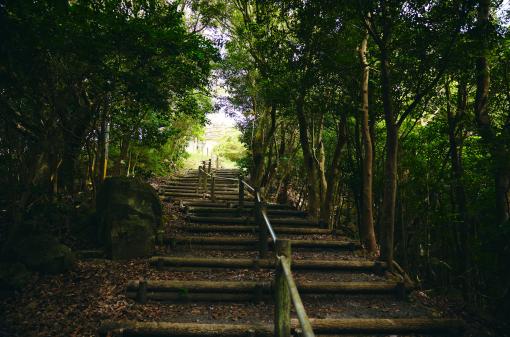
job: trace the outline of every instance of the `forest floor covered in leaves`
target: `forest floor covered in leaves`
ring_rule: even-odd
[[[126,286],[129,280],[148,279],[187,280],[272,280],[272,271],[246,269],[218,271],[186,271],[158,270],[150,266],[147,259],[127,261],[114,261],[103,259],[78,260],[74,270],[65,274],[49,276],[36,275],[24,290],[0,300],[0,337],[49,336],[94,336],[102,320],[172,321],[176,322],[271,323],[273,316],[273,304],[268,302],[252,303],[185,302],[164,304],[158,303],[138,304],[126,296]],[[503,336],[488,330],[486,323],[458,310],[457,303],[451,303],[442,298],[431,298],[423,291],[415,291],[408,301],[400,301],[390,296],[335,296],[323,297],[305,296],[304,300],[309,316],[319,318],[372,317],[376,314],[380,318],[423,316],[435,317],[456,316],[464,318],[469,324],[468,336]],[[378,279],[377,275],[358,273],[353,274],[339,273],[322,274],[313,272],[295,274],[297,281],[323,280],[336,281],[364,281]],[[165,203],[165,216],[168,220],[167,232],[172,234],[172,226],[183,222],[185,217],[174,207]],[[227,257],[240,256],[254,256],[255,252],[223,251],[209,251],[202,255]],[[168,252],[174,255],[200,255],[200,251],[183,250],[179,252]],[[322,252],[309,252],[305,254],[295,253],[293,258],[307,258],[311,255],[320,256]]]

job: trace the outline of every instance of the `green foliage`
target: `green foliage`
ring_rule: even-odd
[[[239,140],[239,134],[229,134],[223,136],[219,141],[219,142],[214,148],[212,152],[219,156],[227,159],[233,162],[238,162],[244,158],[247,154],[245,146]]]

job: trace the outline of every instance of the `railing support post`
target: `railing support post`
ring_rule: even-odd
[[[208,180],[206,172],[206,164],[204,160],[203,165],[203,178],[202,180],[203,184],[202,188],[204,195],[207,191],[207,186]]]
[[[238,180],[239,188],[238,186],[239,194],[238,208],[239,216],[241,216],[242,215],[244,207],[244,187],[243,178],[241,174],[240,173]]]
[[[144,279],[140,280],[139,279],[139,284],[137,293],[136,298],[138,303],[143,304],[147,303],[147,281]]]
[[[260,194],[258,188],[255,192],[255,212],[254,217],[258,226],[259,236],[259,254],[260,258],[266,258],[268,250],[268,241],[267,243],[268,236],[268,232],[267,227],[264,220],[263,212],[266,212],[266,206],[264,202],[259,199]]]
[[[198,169],[198,182],[196,190],[196,194],[198,195],[200,191],[202,177],[201,166],[199,166]]]
[[[276,270],[275,279],[275,294],[274,292],[275,300],[275,309],[274,311],[275,315],[274,320],[275,324],[274,331],[276,337],[290,337],[291,329],[290,319],[291,303],[290,291],[288,285],[281,263],[286,263],[279,259]],[[277,256],[285,256],[289,264],[291,260],[291,244],[289,240],[277,240],[275,243],[275,248]]]
[[[211,198],[212,202],[215,202],[216,201],[215,190],[215,175],[213,174],[211,178]]]
[[[211,174],[211,163],[212,159],[209,159],[208,162],[208,173]]]

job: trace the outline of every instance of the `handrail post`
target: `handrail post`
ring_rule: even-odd
[[[275,285],[274,290],[275,304],[274,331],[276,337],[290,337],[291,329],[290,319],[291,301],[290,293],[287,281],[281,264],[286,262],[278,260],[275,276]],[[277,240],[275,243],[276,256],[285,256],[289,264],[291,260],[291,244],[290,240]]]
[[[242,176],[243,175],[239,174],[238,182],[239,184],[238,191],[239,189],[239,197],[238,206],[239,216],[241,216],[243,212],[244,206],[244,185],[243,181]]]
[[[142,304],[146,304],[147,302],[147,281],[144,279],[143,279],[139,281],[139,283],[136,298],[138,302]]]
[[[264,202],[259,200],[258,196],[260,195],[258,188],[255,192],[255,212],[254,217],[258,226],[259,236],[259,254],[261,259],[267,257],[268,247],[268,236],[267,229],[262,212],[266,212],[266,206]]]
[[[201,166],[199,166],[198,169],[198,182],[196,190],[196,194],[198,195],[200,190],[201,185],[202,175]]]
[[[207,191],[207,186],[208,178],[206,172],[206,163],[204,160],[203,165],[203,193],[205,194]]]
[[[214,202],[216,201],[215,190],[215,174],[213,174],[211,178],[211,198],[212,202]]]
[[[209,159],[208,164],[208,173],[211,174],[211,159]]]

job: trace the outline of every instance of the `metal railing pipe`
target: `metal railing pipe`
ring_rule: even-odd
[[[312,326],[311,325],[295,283],[291,272],[290,263],[286,256],[278,256],[282,269],[284,273],[290,293],[291,298],[302,330],[302,335],[306,337],[315,337]]]

